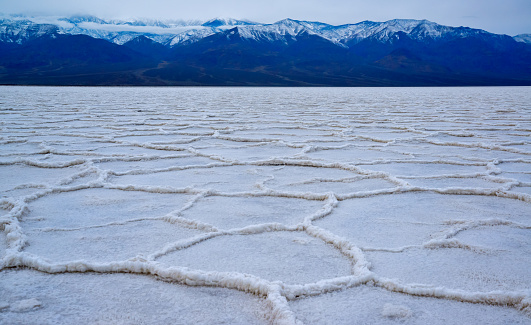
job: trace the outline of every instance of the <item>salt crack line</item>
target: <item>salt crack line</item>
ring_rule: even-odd
[[[304,185],[318,183],[352,183],[363,180],[372,179],[378,179],[382,177],[373,177],[369,175],[360,175],[358,176],[349,177],[341,178],[313,178],[308,180],[297,182],[289,183],[285,185],[290,186]]]
[[[189,169],[196,168],[226,167],[231,166],[275,166],[279,165],[288,166],[311,167],[322,168],[333,168],[345,170],[353,172],[373,178],[383,178],[399,186],[409,186],[409,183],[406,182],[385,172],[365,170],[355,166],[341,163],[324,163],[308,160],[296,160],[277,158],[247,162],[241,162],[233,160],[229,160],[218,156],[203,154],[196,150],[189,147],[188,151],[193,154],[215,160],[220,161],[227,165],[219,165],[215,164],[209,165],[200,165],[191,167]],[[115,173],[119,175],[125,174],[129,173],[134,174],[152,173],[153,171],[130,171],[123,173]],[[162,172],[176,170],[181,170],[182,167],[169,167],[169,168],[154,172]]]
[[[234,142],[240,142],[247,143],[245,142],[256,143],[277,143],[283,139],[277,138],[255,138],[257,139],[252,138],[236,137],[223,136],[219,134],[214,134],[212,137],[217,139],[229,141]]]
[[[153,261],[163,256],[173,252],[187,248],[202,242],[206,240],[220,236],[225,235],[225,233],[219,231],[217,232],[211,232],[203,234],[187,239],[181,240],[168,244],[160,250],[149,255],[147,258],[148,261]]]
[[[147,144],[149,145],[160,146],[182,144],[188,144],[199,141],[203,139],[207,139],[209,137],[200,136],[194,137],[190,139],[182,140],[161,141],[153,142],[139,142],[121,141],[116,139],[119,138],[137,136],[159,136],[162,134],[159,132],[156,133],[145,133],[140,135],[134,134],[126,135],[122,135],[118,137],[115,137],[113,143],[128,145],[133,144],[136,146],[138,144]],[[184,135],[176,132],[171,132],[169,133],[163,133],[164,136],[175,135],[180,136]]]
[[[423,248],[431,249],[446,248],[456,248],[471,251],[477,253],[486,253],[493,250],[488,248],[480,246],[463,243],[457,239],[453,238],[446,239],[433,239],[422,245]]]
[[[236,165],[240,165],[242,164],[234,160],[227,159],[220,156],[214,155],[210,155],[202,153],[196,149],[191,147],[185,149],[192,154],[199,157],[202,157],[221,162]]]
[[[504,184],[513,184],[518,185],[521,183],[513,178],[509,178],[497,176],[493,176],[487,173],[474,173],[470,174],[448,174],[430,175],[426,175],[422,176],[416,175],[415,176],[407,175],[395,176],[402,179],[446,179],[450,178],[465,179],[481,179],[495,183]]]
[[[475,220],[470,221],[466,220],[448,220],[443,223],[444,224],[455,226],[447,231],[445,234],[447,236],[454,236],[461,232],[466,230],[480,227],[491,226],[507,226],[515,228],[524,229],[531,229],[531,226],[516,222],[504,219],[490,218],[491,219]]]
[[[158,145],[147,143],[127,142],[123,142],[122,145],[139,147],[140,148],[169,151],[186,151],[186,148],[173,146],[171,145]]]
[[[36,183],[25,183],[27,184],[22,184],[14,187],[10,190],[5,191],[8,192],[15,190],[26,189],[44,189],[49,187],[49,184],[45,183],[38,184]]]
[[[350,136],[355,139],[366,140],[378,143],[382,143],[386,145],[392,144],[396,142],[397,139],[388,140],[376,138],[375,137],[358,135],[353,135],[355,136]]]
[[[302,199],[312,201],[325,201],[328,197],[327,193],[323,194],[310,192],[297,192],[279,191],[271,189],[265,188],[259,191],[253,192],[226,192],[212,191],[211,194],[212,196],[235,197],[274,197],[283,198]]]
[[[287,299],[281,294],[281,290],[279,285],[272,285],[267,296],[267,300],[270,304],[270,315],[269,319],[273,324],[280,325],[300,325],[304,324],[301,321],[297,320],[294,314],[290,308]]]
[[[454,238],[449,239],[434,239],[420,245],[409,245],[400,247],[392,248],[382,248],[366,247],[360,246],[360,249],[364,252],[374,252],[397,253],[402,253],[408,250],[415,249],[434,249],[455,248],[467,250],[472,252],[481,254],[486,253],[493,250],[485,247],[466,244],[461,242]]]
[[[212,225],[196,220],[187,219],[182,217],[181,214],[185,211],[193,207],[193,205],[203,198],[207,197],[210,193],[210,190],[206,190],[201,192],[197,194],[182,207],[182,208],[165,215],[162,219],[167,222],[172,223],[176,223],[189,228],[201,230],[211,232],[216,232],[219,230]]]
[[[122,156],[101,157],[97,158],[90,158],[93,163],[117,162],[131,162],[148,161],[168,159],[173,159],[193,157],[195,155],[187,154],[174,154],[172,155],[166,155],[162,156],[156,155],[142,155],[122,157]]]
[[[135,175],[143,175],[159,173],[167,172],[178,171],[193,169],[206,169],[220,167],[226,167],[233,166],[233,164],[223,163],[211,163],[204,165],[193,165],[175,166],[171,166],[166,168],[152,169],[139,169],[131,170],[123,172],[117,172],[111,171],[112,175],[116,176]]]
[[[291,198],[302,199],[316,201],[323,201],[328,198],[328,194],[317,194],[309,192],[287,192],[268,189],[252,192],[245,191],[241,192],[224,192],[211,189],[206,189],[191,187],[177,188],[169,186],[158,186],[142,185],[126,184],[122,185],[109,183],[104,183],[100,187],[108,189],[113,189],[125,191],[135,191],[151,193],[174,194],[189,194],[198,195],[208,190],[208,196],[235,197],[268,197]],[[87,186],[87,188],[92,188],[95,186]]]
[[[422,245],[406,245],[408,246],[404,246],[395,248],[379,248],[369,247],[359,246],[362,251],[365,252],[376,252],[397,253],[401,253],[407,250],[417,248],[422,248]]]
[[[354,245],[347,240],[319,227],[313,225],[305,228],[306,233],[311,236],[319,239],[327,243],[333,245],[337,249],[345,256],[352,261],[352,274],[358,276],[366,274],[368,272],[370,272],[371,264],[366,260],[365,255],[360,248]]]
[[[364,198],[373,196],[384,195],[403,193],[419,191],[422,191],[418,189],[410,186],[405,187],[401,187],[382,189],[375,190],[369,191],[360,191],[344,194],[336,194],[337,200],[342,201],[357,198]]]
[[[11,161],[0,161],[0,166],[23,164],[34,167],[45,168],[65,168],[84,164],[88,161],[85,159],[76,159],[71,161],[65,162],[57,162],[53,163],[28,159],[19,158]]]
[[[55,193],[59,193],[77,191],[95,187],[90,185],[79,185],[77,186],[48,188],[42,191],[29,195],[23,197],[15,201],[3,201],[2,205],[11,209],[9,213],[3,217],[4,221],[1,226],[6,235],[8,247],[7,252],[9,254],[13,254],[22,250],[27,244],[27,238],[20,224],[20,220],[24,214],[28,212],[29,210],[28,204],[33,201],[50,194]],[[101,187],[101,185],[97,185],[97,187]]]
[[[366,284],[374,279],[373,272],[366,272],[365,274],[357,275],[353,275],[322,280],[318,281],[318,282],[301,285],[291,285],[283,284],[282,289],[283,295],[289,300],[294,300],[307,297],[314,296],[355,287]]]
[[[6,236],[7,246],[6,255],[13,254],[21,251],[27,242],[27,238],[24,233],[19,220],[28,210],[28,205],[22,198],[14,202],[6,200],[2,202],[2,206],[6,208],[10,208],[10,211],[2,218],[2,222],[0,224],[0,231],[4,232]]]
[[[336,146],[325,146],[309,145],[305,145],[300,153],[294,156],[309,154],[307,153],[310,153],[319,151],[332,150],[337,150],[344,149],[352,146],[350,145],[352,144],[344,144],[346,145]]]
[[[60,180],[57,184],[60,185],[65,186],[70,184],[74,182],[79,179],[83,178],[91,174],[94,174],[100,176],[103,174],[101,170],[93,166],[93,164],[89,162],[87,162],[87,167],[83,170],[70,176],[64,178]]]
[[[329,215],[333,212],[334,208],[338,206],[338,200],[336,196],[332,193],[328,193],[327,195],[327,199],[324,206],[318,211],[312,215],[308,217],[305,218],[303,222],[303,226],[307,228],[311,226],[312,222],[325,217]]]
[[[201,234],[191,238],[177,241],[169,244],[159,251],[152,254],[148,257],[148,260],[154,260],[160,257],[175,251],[184,249],[213,238],[221,236],[227,236],[250,235],[259,234],[268,232],[291,231],[293,232],[298,231],[302,231],[296,226],[288,226],[278,223],[266,223],[264,224],[252,225],[244,227],[227,230],[220,230],[203,234]]]
[[[468,195],[493,196],[514,199],[526,202],[531,202],[531,195],[523,193],[509,192],[507,191],[512,187],[511,185],[509,189],[501,188],[487,189],[489,188],[468,188],[450,187],[441,189],[439,188],[417,188],[418,190],[423,191],[427,191],[442,194]]]
[[[508,163],[522,163],[531,164],[531,159],[521,158],[505,158],[501,159],[497,159],[499,164]]]
[[[521,311],[531,316],[531,297],[528,292],[522,291],[516,291],[510,292],[502,291],[480,292],[469,292],[458,289],[450,289],[443,287],[436,287],[427,285],[415,284],[404,284],[392,279],[375,276],[373,280],[375,285],[390,291],[395,292],[403,293],[416,296],[429,297],[472,303],[479,303],[488,305],[509,306]]]
[[[5,222],[0,225],[0,230],[4,232],[6,236],[7,246],[6,252],[6,256],[20,252],[27,243],[27,236],[25,235],[19,222],[15,219],[16,220],[9,220]]]
[[[269,232],[289,231],[291,232],[300,231],[298,226],[288,226],[278,223],[263,223],[265,224],[260,224],[247,226],[242,228],[238,228],[222,231],[227,235],[251,235],[264,233]]]
[[[286,166],[311,167],[337,169],[349,171],[359,174],[364,175],[371,176],[375,178],[382,178],[387,180],[399,186],[407,186],[408,183],[393,176],[388,173],[368,170],[363,169],[357,166],[341,163],[336,162],[332,163],[328,163],[320,162],[309,160],[298,160],[286,159],[275,158],[271,159],[251,162],[247,163],[248,165],[263,166],[279,166],[277,165]]]
[[[482,149],[498,151],[502,151],[519,154],[527,155],[531,155],[531,152],[526,151],[513,148],[509,147],[504,147],[499,145],[478,143],[479,142],[473,143],[447,142],[435,141],[433,140],[423,139],[424,142],[434,145],[441,146],[450,146],[470,148],[478,148]]]
[[[428,249],[451,248],[456,248],[468,250],[477,253],[485,253],[493,250],[486,247],[472,245],[464,243],[454,238],[457,234],[468,230],[482,227],[507,226],[522,229],[531,229],[531,226],[526,225],[503,219],[493,219],[477,220],[449,220],[442,223],[444,225],[448,225],[453,226],[431,235],[432,239],[419,245],[410,245],[393,248],[385,248],[359,247],[364,252],[369,251],[395,253],[400,253],[412,249]]]
[[[0,140],[0,145],[15,144],[25,144],[30,142],[26,139],[8,139],[6,140]],[[6,154],[9,155],[11,154]]]
[[[28,253],[22,253],[15,256],[8,256],[9,267],[29,267],[36,270],[52,274],[60,273],[85,272],[108,273],[129,273],[141,275],[150,275],[155,276],[163,280],[193,286],[206,286],[232,289],[264,297],[269,304],[271,311],[270,320],[276,324],[301,324],[290,309],[286,299],[281,293],[281,286],[258,277],[248,274],[233,272],[223,272],[195,270],[184,267],[166,267],[156,261],[138,259],[106,263],[94,263],[86,261],[76,261],[65,263],[52,263],[46,260]]]
[[[68,232],[85,230],[89,229],[106,228],[104,227],[120,226],[132,223],[147,221],[162,220],[164,217],[145,217],[143,218],[139,218],[122,221],[112,222],[104,224],[87,226],[74,228],[58,228],[54,227],[38,228],[33,229],[33,231],[42,232]]]
[[[210,224],[201,222],[196,220],[193,220],[178,216],[179,215],[166,215],[163,220],[170,223],[174,224],[178,224],[183,227],[191,229],[195,229],[210,232],[215,232],[219,231],[215,226]]]
[[[394,159],[379,159],[368,162],[364,162],[363,165],[367,165],[394,164],[434,164],[448,165],[465,166],[481,166],[486,167],[491,164],[491,161],[483,162],[463,162],[452,160],[443,160],[439,159],[433,160],[416,160]]]
[[[369,191],[361,191],[347,194],[337,195],[338,200],[342,201],[349,199],[367,197],[371,196],[392,194],[412,192],[429,192],[447,195],[468,195],[489,196],[493,196],[518,200],[526,202],[531,202],[531,195],[525,193],[509,192],[505,187],[497,188],[468,188],[458,187],[436,188],[413,186],[406,186],[402,187],[398,187],[393,189],[385,189]],[[509,189],[516,185],[512,183],[508,183],[508,187]]]

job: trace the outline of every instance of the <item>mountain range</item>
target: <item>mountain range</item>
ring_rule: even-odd
[[[467,27],[449,27],[425,20],[396,19],[384,22],[363,21],[359,23],[336,26],[324,23],[285,19],[272,24],[265,24],[244,20],[218,18],[207,21],[159,20],[149,19],[119,20],[106,20],[91,16],[48,17],[3,16],[0,20],[0,84],[43,85],[96,85],[271,86],[461,86],[484,85],[531,85],[531,34],[513,36],[501,35]]]

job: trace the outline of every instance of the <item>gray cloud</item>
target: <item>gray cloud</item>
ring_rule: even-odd
[[[404,0],[400,1],[392,0],[324,0],[265,0],[261,1],[239,0],[196,0],[192,1],[158,0],[147,1],[143,0],[92,0],[88,1],[58,0],[0,0],[0,10],[5,13],[25,13],[39,15],[57,15],[90,14],[106,18],[125,18],[134,17],[192,19],[206,19],[221,17],[245,18],[266,23],[270,23],[286,18],[306,20],[316,20],[333,24],[355,23],[364,20],[383,21],[395,18],[427,19],[441,24],[453,26],[466,26],[484,29],[491,32],[513,35],[521,33],[531,33],[531,0],[525,0]]]

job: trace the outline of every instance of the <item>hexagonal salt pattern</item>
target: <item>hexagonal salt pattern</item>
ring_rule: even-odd
[[[309,88],[99,88],[1,87],[0,98],[0,324],[266,324],[456,324],[471,323],[528,324],[531,313],[530,279],[531,179],[528,107],[531,93],[525,88]]]
[[[180,265],[194,269],[199,269],[208,271],[235,272],[254,275],[270,281],[281,281],[288,284],[301,284],[317,282],[322,279],[339,277],[349,275],[351,268],[350,262],[335,249],[319,240],[299,232],[270,232],[253,235],[238,235],[217,237],[203,242],[187,249],[169,254],[159,259],[160,262],[169,265]]]
[[[263,298],[230,289],[205,287],[192,287],[158,280],[151,277],[129,274],[110,274],[80,273],[51,275],[30,270],[5,270],[0,272],[0,287],[2,294],[0,301],[0,323],[19,324],[95,323],[130,324],[156,323],[207,324],[221,323],[242,324],[268,324],[263,316],[268,310]]]

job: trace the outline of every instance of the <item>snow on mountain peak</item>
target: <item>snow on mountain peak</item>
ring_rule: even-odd
[[[515,40],[519,42],[531,44],[531,34],[520,34],[513,37]]]
[[[296,39],[296,36],[302,33],[316,34],[311,26],[311,23],[298,21],[291,19],[285,19],[271,24],[256,25],[238,26],[238,31],[241,37],[247,39],[258,41],[280,42],[286,44]]]
[[[328,28],[319,33],[329,39],[342,44],[357,42],[370,38],[382,42],[389,42],[394,40],[397,33],[404,33],[415,39],[423,40],[428,39],[434,39],[440,37],[445,33],[450,31],[452,27],[443,26],[426,20],[400,19],[396,19],[383,22],[364,21],[356,24],[351,24]]]
[[[245,20],[239,20],[231,18],[223,18],[219,17],[210,20],[202,24],[202,26],[209,27],[219,28],[225,26],[239,26],[252,25],[256,25],[257,23],[251,21]]]
[[[104,20],[94,16],[88,15],[76,15],[78,16],[73,16],[66,18],[60,18],[57,20],[64,21],[77,25],[76,24],[87,22],[95,23],[100,24],[106,24],[108,23]]]
[[[202,28],[191,29],[178,34],[173,37],[168,45],[173,46],[181,44],[188,44],[193,43],[199,40],[212,35],[216,33],[216,29],[204,27]]]
[[[59,28],[55,25],[49,24],[38,24],[26,19],[15,20],[5,19],[0,19],[0,42],[20,44],[47,34],[54,34],[59,32]]]
[[[442,25],[426,20],[402,19],[395,19],[384,22],[363,21],[359,23],[335,26],[320,22],[302,21],[287,18],[271,24],[263,24],[250,21],[219,17],[206,21],[160,20],[155,19],[137,18],[118,20],[104,20],[97,17],[85,15],[68,17],[31,17],[18,15],[4,18],[0,23],[0,41],[21,43],[43,33],[52,32],[67,34],[82,34],[120,44],[142,35],[162,44],[172,46],[196,42],[204,38],[229,29],[236,28],[241,38],[259,41],[280,42],[287,43],[295,39],[302,33],[317,35],[340,46],[347,47],[367,39],[382,42],[394,42],[404,33],[412,39],[419,41],[431,41],[444,37],[466,37],[472,35],[490,34],[485,31],[462,27],[451,27]],[[519,41],[524,41],[530,39],[525,37],[515,37]]]

